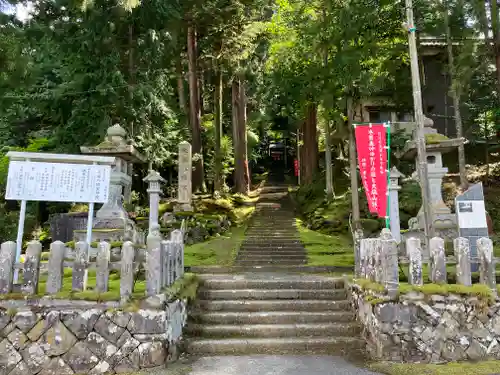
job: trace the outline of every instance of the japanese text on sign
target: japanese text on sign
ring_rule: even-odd
[[[111,167],[107,165],[91,165],[18,161],[10,161],[9,168],[6,193],[6,200],[48,201],[73,202],[104,203],[108,201]]]
[[[368,201],[370,212],[376,213],[381,217],[387,216],[387,168],[386,128],[384,124],[372,124],[370,125],[356,126],[355,131],[358,159],[361,177]]]

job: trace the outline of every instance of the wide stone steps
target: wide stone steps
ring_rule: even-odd
[[[302,265],[307,264],[307,259],[285,259],[278,257],[270,259],[265,260],[259,259],[260,260],[253,259],[237,258],[237,263],[244,266],[247,265],[251,265],[256,266],[260,265],[264,266],[269,265],[291,265],[289,266],[298,265]]]
[[[251,324],[293,324],[316,323],[349,322],[353,321],[354,317],[353,313],[342,311],[330,311],[310,312],[302,311],[298,312],[290,311],[278,311],[268,312],[209,312],[195,313],[191,314],[191,318],[195,323],[216,324],[236,324],[240,325]]]
[[[224,311],[229,312],[233,311],[237,312],[241,311],[246,312],[273,311],[339,311],[348,310],[350,307],[348,300],[200,300],[196,302],[197,308],[202,311]]]
[[[240,278],[236,276],[227,279],[227,275],[221,276],[214,275],[207,279],[203,280],[201,283],[202,288],[206,290],[241,290],[250,289],[271,290],[273,289],[288,290],[298,289],[303,290],[309,290],[314,292],[318,289],[330,290],[331,294],[340,291],[345,293],[344,288],[344,281],[341,279],[330,279],[326,278],[322,280],[315,279],[315,280],[300,277],[281,279],[278,276],[273,279],[267,280],[262,279],[259,275],[252,276],[252,278]]]
[[[354,322],[346,323],[309,323],[287,324],[244,324],[240,325],[226,324],[216,324],[212,325],[194,324],[189,326],[187,330],[188,334],[199,336],[208,336],[212,338],[227,338],[238,337],[267,338],[290,337],[325,337],[352,336],[360,334],[360,326]]]
[[[191,354],[202,355],[233,355],[256,354],[304,354],[308,353],[313,354],[350,354],[353,350],[361,352],[364,348],[366,342],[356,337],[304,337],[282,338],[251,338],[211,339],[199,339],[187,342],[186,351]]]
[[[288,300],[295,299],[314,300],[318,299],[323,300],[342,300],[346,299],[346,292],[342,289],[335,290],[329,289],[316,289],[312,290],[304,289],[241,289],[237,290],[201,290],[199,293],[199,297],[203,299],[222,300],[244,299],[249,300],[262,300],[279,299]]]
[[[238,255],[237,259],[240,260],[245,259],[255,261],[262,261],[283,260],[283,259],[300,260],[305,261],[307,258],[305,254],[297,253],[271,253],[273,252],[265,253],[253,253],[243,252]]]

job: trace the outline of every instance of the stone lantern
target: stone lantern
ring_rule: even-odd
[[[139,153],[127,138],[126,130],[118,124],[116,124],[108,128],[105,140],[97,146],[82,146],[81,149],[82,154],[102,155],[115,157],[115,164],[112,168],[110,181],[109,200],[97,211],[92,238],[93,241],[119,241],[130,240],[136,242],[141,242],[137,235],[134,222],[130,219],[128,214],[123,205],[123,200],[130,202],[133,168],[133,164],[138,163],[145,163],[146,159],[143,155]]]
[[[428,177],[432,218],[432,223],[434,230],[434,235],[439,236],[443,238],[454,239],[457,235],[456,229],[457,225],[457,220],[456,216],[444,202],[442,195],[442,186],[443,178],[449,170],[443,164],[442,155],[452,151],[464,142],[463,138],[450,139],[445,136],[438,133],[436,129],[432,128],[433,122],[430,118],[424,118],[424,133],[426,136],[426,152],[428,171]],[[424,220],[423,207],[421,207],[416,218],[409,219],[411,220],[410,230],[424,231]],[[417,149],[414,141],[408,141],[403,151],[403,158],[408,160],[415,159],[417,155]],[[418,181],[418,173],[414,173]],[[416,162],[418,171],[418,159]]]

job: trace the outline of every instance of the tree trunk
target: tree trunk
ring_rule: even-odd
[[[179,108],[182,114],[187,117],[188,109],[187,111],[187,106],[185,90],[184,81],[184,73],[182,67],[181,58],[179,58],[177,62],[177,85],[179,101]]]
[[[246,126],[247,119],[246,112],[246,107],[247,103],[244,79],[244,75],[239,76],[239,92],[238,115],[238,135],[240,142],[241,151],[243,162],[243,169],[245,184],[244,188],[245,192],[243,193],[248,194],[250,187],[250,180],[248,164],[248,146]]]
[[[301,184],[304,185],[312,184],[314,179],[314,174],[318,166],[318,157],[317,126],[317,107],[315,103],[309,103],[306,109],[306,117],[303,123],[302,128],[303,145],[301,159],[302,163],[301,170]]]
[[[215,108],[215,164],[214,169],[215,173],[214,182],[214,187],[215,191],[221,191],[223,186],[222,171],[221,139],[223,132],[222,126],[223,104],[223,78],[220,64],[215,64],[215,70],[216,68],[215,77],[214,104]]]
[[[241,147],[242,140],[240,137],[241,133],[239,127],[239,114],[240,94],[239,81],[235,78],[232,83],[232,130],[233,138],[234,160],[234,176],[235,192],[245,194],[247,193],[245,181],[244,167],[244,156]]]
[[[444,13],[446,30],[449,74],[451,82],[451,93],[453,102],[455,122],[457,138],[463,138],[463,131],[460,104],[460,95],[457,87],[458,83],[455,78],[455,70],[453,50],[451,35],[451,30],[449,22],[448,6],[445,6]],[[462,142],[458,148],[458,159],[460,179],[460,184],[462,189],[466,189],[468,185],[466,167],[464,146]]]
[[[360,229],[362,229],[360,219],[359,189],[358,180],[355,137],[353,129],[353,102],[350,97],[347,102],[347,123],[349,135],[349,151],[350,173],[351,190],[352,210],[353,231]]]
[[[134,49],[133,32],[134,32],[133,28],[133,24],[130,24],[128,30],[128,76],[129,80],[128,81],[128,91],[130,103],[132,107],[133,95],[134,73]],[[129,124],[129,134],[132,138],[134,135],[134,124],[132,119],[130,119]]]
[[[188,26],[187,39],[189,74],[189,87],[190,109],[190,118],[192,134],[192,143],[193,163],[194,169],[192,175],[192,186],[193,192],[204,191],[204,176],[203,155],[201,134],[199,97],[197,71],[197,53],[196,32],[193,26]]]
[[[494,1],[489,1],[490,7],[491,26],[494,46],[494,61],[496,69],[497,84],[497,88],[500,93],[500,30],[498,9],[498,5],[496,0]]]

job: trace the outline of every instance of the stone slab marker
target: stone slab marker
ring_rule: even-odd
[[[383,283],[384,279],[384,274],[382,264],[382,253],[381,240],[379,239],[374,239],[373,242],[373,253],[374,265],[375,281],[378,283]]]
[[[430,250],[430,267],[429,271],[430,281],[433,283],[447,283],[447,278],[446,261],[445,244],[444,239],[439,237],[435,237],[430,240],[429,244]]]
[[[171,241],[162,241],[161,246],[162,244],[163,260],[163,282],[165,287],[167,287],[171,285],[171,254],[170,249],[172,245]]]
[[[412,285],[423,285],[422,257],[422,251],[420,239],[416,238],[410,238],[406,240],[406,246],[407,252],[409,256],[409,283]]]
[[[479,258],[480,274],[480,282],[484,284],[488,285],[495,295],[497,294],[496,277],[495,262],[493,256],[493,243],[491,239],[487,238],[482,238],[477,241],[477,246]]]
[[[397,295],[399,286],[399,275],[398,252],[398,247],[396,241],[391,238],[389,239],[381,239],[382,255],[382,266],[384,270],[384,286],[387,292],[390,297],[394,297]]]
[[[369,280],[375,281],[375,277],[374,258],[374,245],[375,247],[374,239],[371,238],[366,240],[366,259],[367,257],[366,264],[366,278],[371,279]]]
[[[54,241],[50,246],[50,252],[48,266],[48,276],[46,286],[46,293],[51,294],[55,294],[59,292],[62,288],[64,268],[63,264],[64,260],[66,247],[64,243],[60,241]]]
[[[22,292],[28,294],[38,294],[38,284],[40,268],[40,260],[42,249],[42,244],[38,241],[32,241],[28,243],[26,252],[24,266],[23,275],[23,279]]]
[[[359,277],[364,278],[368,277],[367,276],[367,257],[368,239],[362,239],[360,242],[360,272]]]
[[[128,241],[122,244],[121,272],[120,275],[120,293],[121,301],[124,302],[128,300],[131,296],[133,291],[134,279],[134,264],[135,250],[132,241]]]
[[[151,229],[147,237],[146,264],[146,291],[148,296],[159,294],[163,286],[163,277],[162,273],[163,269],[163,257],[161,245],[162,239],[159,230],[159,225],[155,223],[150,227]]]
[[[179,144],[178,153],[179,160],[178,163],[178,201],[181,211],[192,211],[191,203],[192,199],[192,148],[190,143],[184,141]]]
[[[75,256],[73,264],[72,279],[72,291],[81,291],[86,290],[87,279],[88,269],[87,271],[88,261],[88,249],[89,247],[87,243],[83,241],[80,241],[75,244]]]
[[[454,248],[457,265],[456,264],[457,283],[467,286],[472,286],[471,275],[471,268],[470,253],[469,240],[462,237],[460,237],[454,240]]]
[[[389,197],[390,205],[389,209],[390,225],[392,236],[399,244],[401,241],[400,216],[399,213],[399,200],[398,195],[401,188],[398,183],[399,179],[404,176],[398,171],[396,167],[393,167],[390,172]]]
[[[97,268],[96,273],[96,290],[99,292],[108,292],[109,275],[109,271],[110,253],[111,247],[108,242],[103,241],[98,244],[98,251],[96,259],[96,264]]]
[[[3,294],[11,293],[13,286],[13,281],[14,267],[16,255],[16,243],[12,241],[8,241],[1,244],[0,251],[0,293]]]

